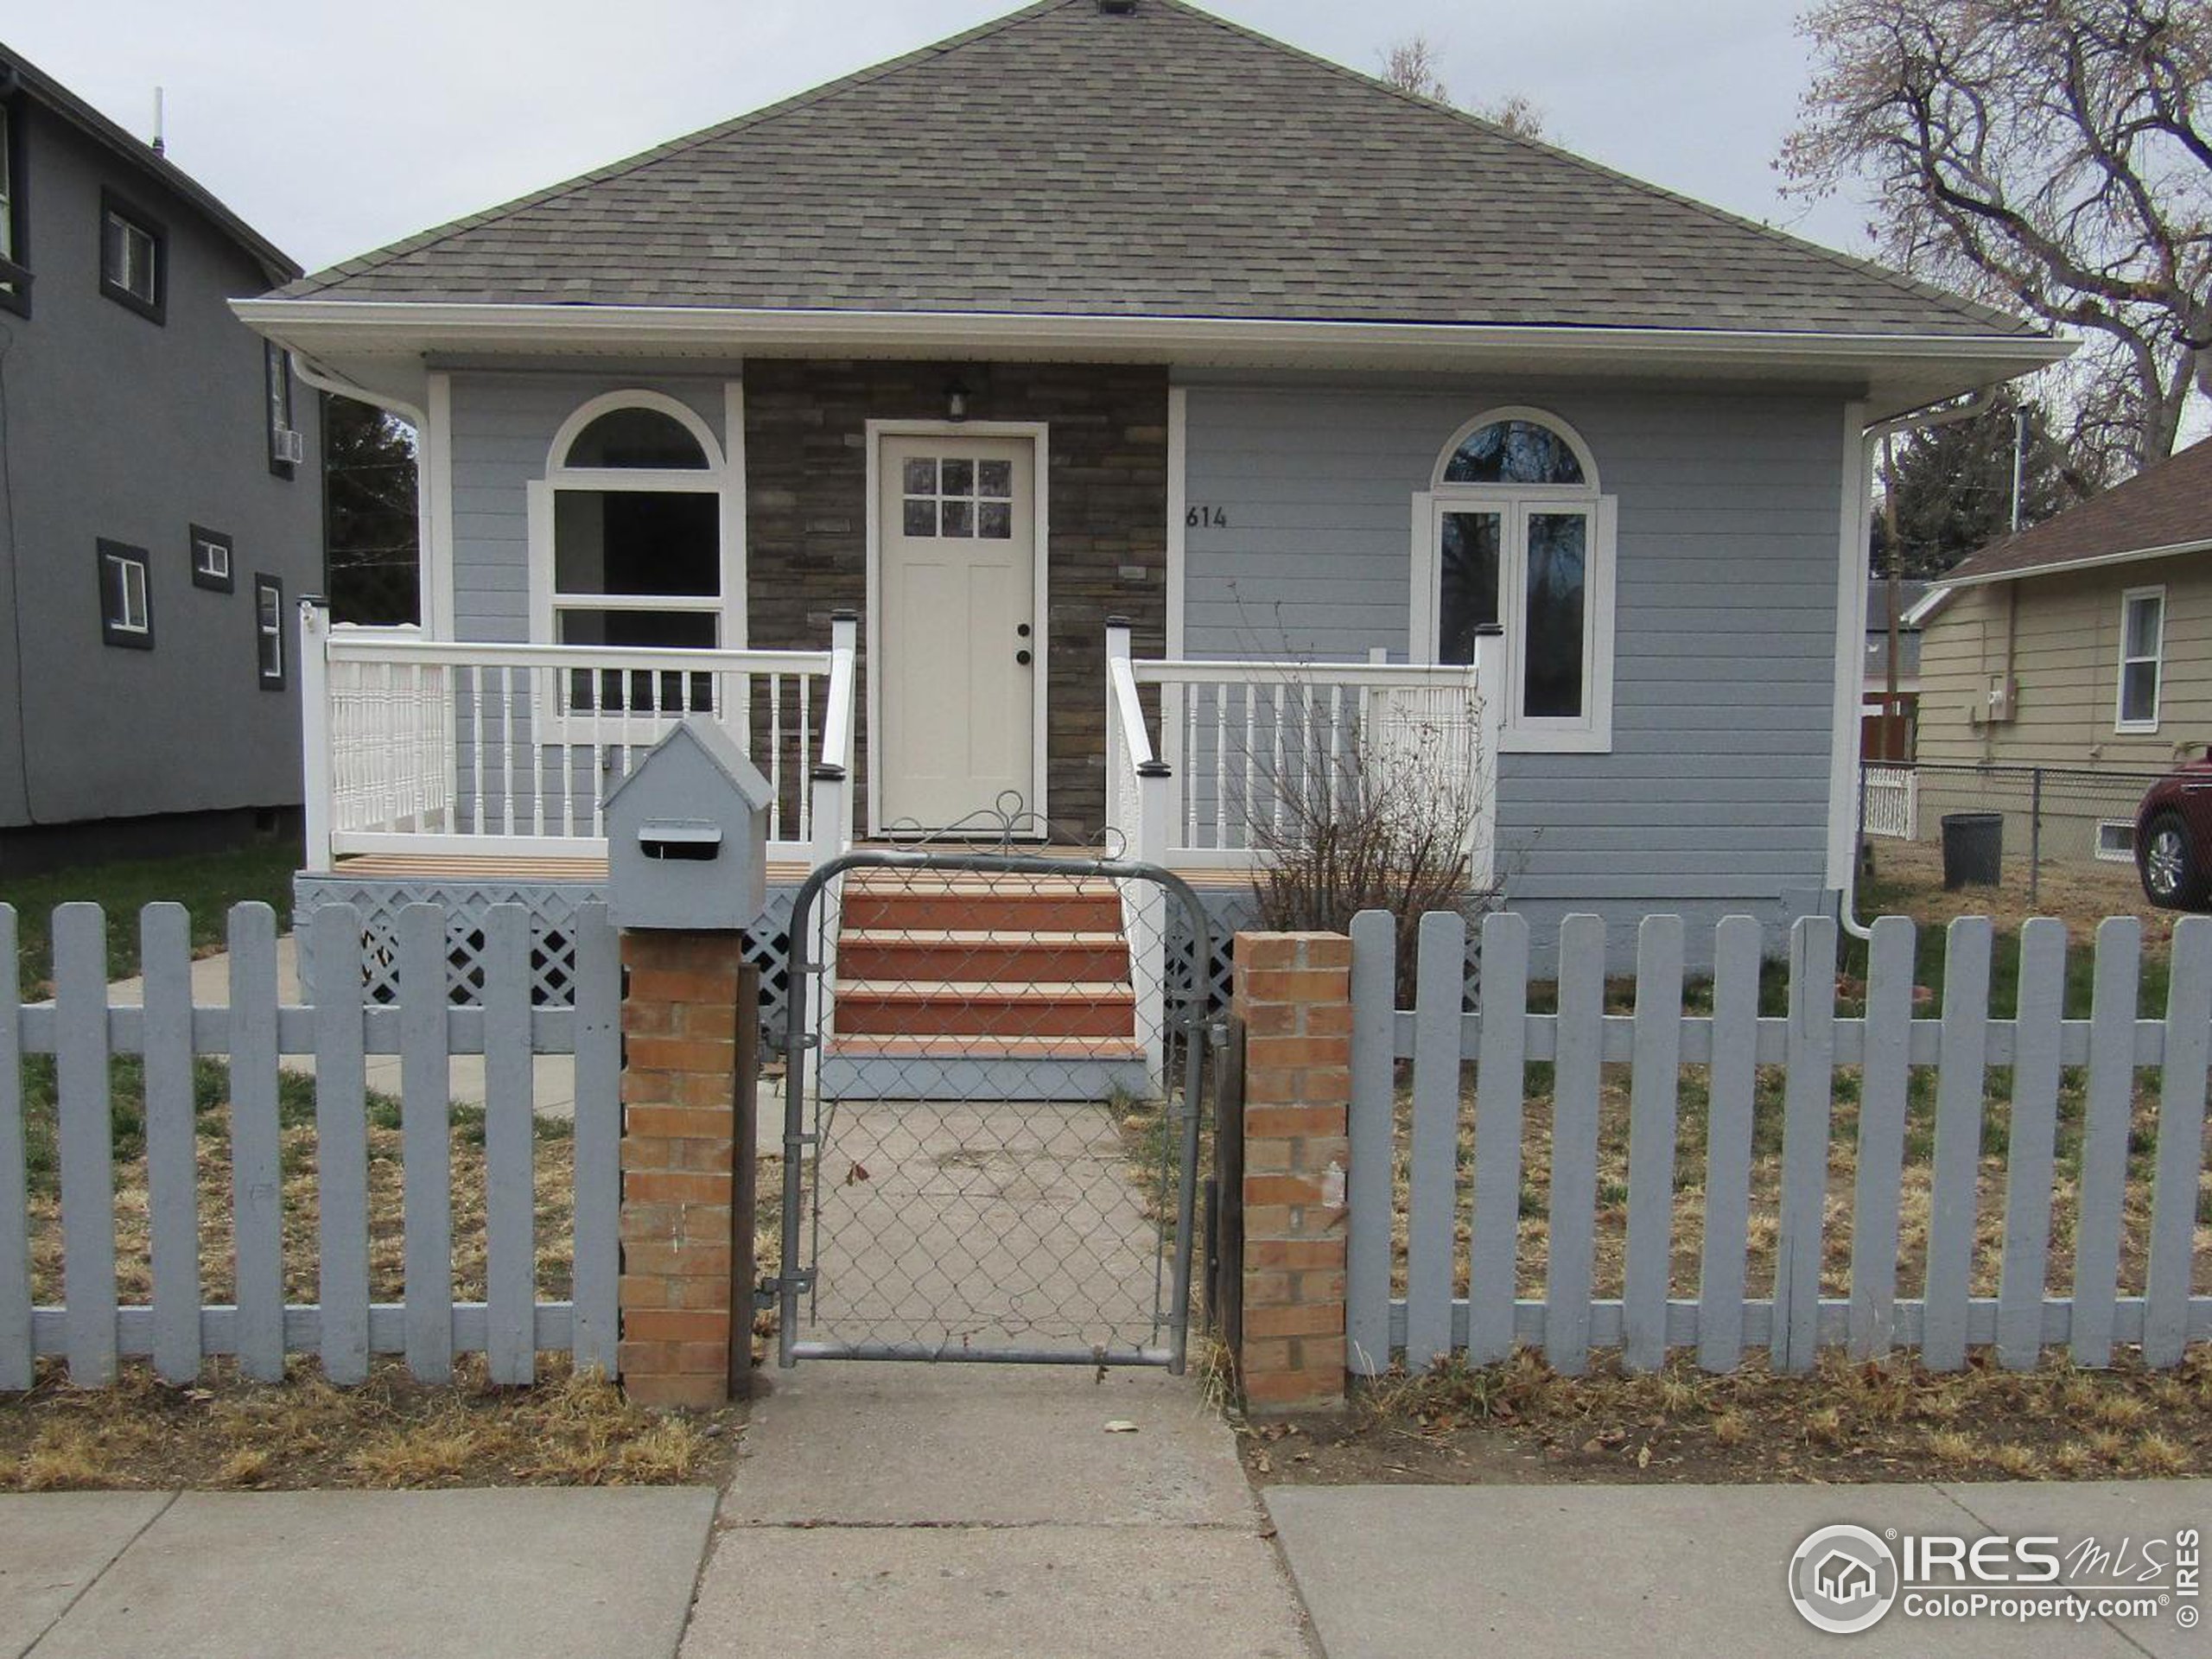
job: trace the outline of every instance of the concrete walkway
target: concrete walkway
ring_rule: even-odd
[[[2062,1551],[2090,1536],[2108,1549],[2212,1523],[2212,1481],[2101,1484],[1682,1487],[1533,1486],[1274,1488],[1266,1503],[1328,1659],[1541,1659],[1629,1651],[1661,1659],[1805,1655],[1831,1645],[1867,1659],[1919,1655],[1986,1659],[2174,1659],[2208,1652],[2206,1633],[2178,1620],[2179,1599],[2158,1618],[2087,1622],[1906,1618],[1901,1603],[1872,1629],[1845,1639],[1820,1633],[1799,1618],[1784,1585],[1796,1545],[1816,1528],[1842,1522],[1914,1535],[2056,1535]]]
[[[711,1491],[673,1490],[227,1494],[62,1494],[0,1497],[0,1659],[671,1659],[677,1649],[714,1510]]]
[[[1313,1650],[1224,1423],[1190,1382],[1161,1373],[1038,1368],[943,1367],[817,1363],[779,1376],[772,1392],[757,1404],[682,1650],[683,1659],[1128,1659],[1132,1653],[1203,1654],[1209,1659],[1305,1659]]]

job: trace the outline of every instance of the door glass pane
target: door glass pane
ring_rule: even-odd
[[[934,458],[909,458],[904,465],[905,493],[917,496],[935,494],[937,486],[937,463]]]
[[[1441,537],[1439,661],[1453,664],[1472,664],[1476,627],[1500,621],[1499,579],[1503,520],[1497,512],[1451,512],[1444,515]]]
[[[1529,518],[1526,667],[1523,713],[1530,718],[1575,718],[1582,715],[1585,666],[1584,624],[1586,599],[1587,519],[1581,514],[1531,513]]]
[[[1008,499],[1012,496],[1012,462],[1005,461],[982,461],[978,465],[979,493],[987,498]]]
[[[933,537],[937,533],[937,502],[932,499],[909,499],[904,502],[904,534],[912,537]]]
[[[979,510],[979,533],[982,537],[991,539],[1012,539],[1012,506],[1010,502],[986,500],[981,504]]]
[[[972,461],[947,459],[942,462],[941,493],[947,496],[967,496],[975,494],[975,464]]]
[[[975,534],[975,503],[963,499],[946,499],[942,503],[943,534],[948,537],[972,537]]]

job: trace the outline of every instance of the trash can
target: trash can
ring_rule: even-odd
[[[1944,888],[1954,891],[1969,885],[1996,887],[2001,884],[2003,815],[1999,813],[1974,812],[1944,815],[1942,819]]]

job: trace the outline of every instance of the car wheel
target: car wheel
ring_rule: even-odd
[[[2207,889],[2206,878],[2184,820],[2177,813],[2161,813],[2146,825],[2139,855],[2139,871],[2146,896],[2156,905],[2172,909],[2196,909],[2204,904]]]

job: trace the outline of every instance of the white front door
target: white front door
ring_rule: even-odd
[[[950,436],[883,437],[879,459],[878,728],[880,737],[878,826],[885,831],[950,829],[1017,794],[1026,811],[1039,807],[1033,743],[1038,653],[1035,564],[1035,447],[1029,440]]]

